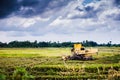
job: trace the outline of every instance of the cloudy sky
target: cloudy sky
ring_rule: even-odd
[[[28,40],[32,41],[36,40],[41,41],[58,41],[62,42],[67,41],[74,41],[74,42],[78,41],[80,42],[84,40],[91,40],[95,41],[99,43],[107,43],[108,41],[112,41],[112,43],[120,43],[120,0],[0,0],[0,41],[5,42],[9,42],[15,40],[21,41]]]

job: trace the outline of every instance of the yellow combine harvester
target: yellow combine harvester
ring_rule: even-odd
[[[81,45],[83,44],[74,44],[74,46],[71,50],[72,56],[62,56],[62,59],[65,60],[92,60],[93,59],[92,56],[93,54],[97,54],[98,53],[98,49],[88,48],[90,49],[86,49]]]

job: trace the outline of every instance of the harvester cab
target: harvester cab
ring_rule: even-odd
[[[71,50],[71,53],[74,54],[85,54],[85,48],[81,45],[83,44],[74,44],[74,46]]]

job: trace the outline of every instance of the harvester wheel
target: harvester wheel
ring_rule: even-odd
[[[91,56],[87,56],[89,57],[84,57],[84,60],[93,60],[93,57]]]

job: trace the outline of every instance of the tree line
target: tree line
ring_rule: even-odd
[[[6,43],[0,42],[0,48],[33,48],[48,47],[73,47],[73,44],[77,43],[81,43],[83,46],[88,47],[102,46],[106,46],[110,47],[111,46],[120,47],[120,44],[112,44],[112,41],[109,41],[108,43],[100,44],[96,43],[98,42],[90,41],[86,40],[82,42],[54,42],[48,41],[50,42],[44,42],[46,41],[38,42],[36,39],[34,42],[26,41],[12,41],[8,43]]]

